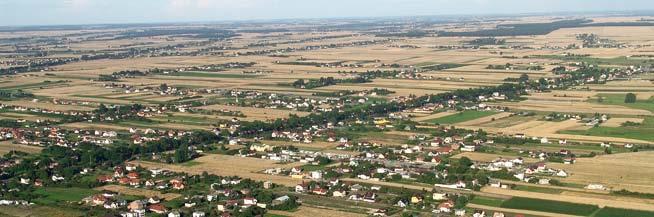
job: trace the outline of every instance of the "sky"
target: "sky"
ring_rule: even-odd
[[[654,0],[0,0],[0,26],[80,24],[177,22],[200,22],[246,20],[359,17],[416,16],[439,15],[460,15],[469,14],[474,15],[495,14],[538,13],[560,12],[605,11],[654,10]]]

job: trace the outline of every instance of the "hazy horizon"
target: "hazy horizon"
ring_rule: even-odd
[[[618,1],[606,0],[550,0],[546,1],[492,0],[366,0],[355,1],[335,0],[328,1],[324,0],[309,1],[303,0],[241,0],[237,1],[225,0],[143,0],[139,1],[119,0],[108,1],[96,0],[0,0],[0,26],[62,25],[85,24],[132,23],[193,22],[233,21],[291,19],[334,18],[383,17],[461,15],[561,13],[612,11],[641,11],[654,10],[654,1],[642,0]]]

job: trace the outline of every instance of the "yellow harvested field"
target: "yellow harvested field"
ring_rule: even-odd
[[[215,110],[219,111],[221,110],[236,111],[240,111],[247,117],[238,119],[251,120],[273,120],[279,118],[287,118],[291,114],[295,114],[299,116],[306,116],[310,114],[309,112],[293,111],[289,110],[275,109],[260,108],[246,107],[233,106],[225,105],[211,105],[207,106],[200,107],[198,108],[209,110]]]
[[[463,152],[461,153],[453,156],[453,158],[457,158],[466,157],[474,161],[485,162],[491,162],[500,158],[509,160],[518,158],[517,156],[513,156],[505,155],[495,154],[476,152]],[[535,163],[540,161],[539,159],[531,158],[523,158],[524,162],[527,163]]]
[[[0,119],[5,119],[3,118],[12,119],[21,119],[30,121],[47,120],[56,121],[60,119],[52,117],[47,117],[30,114],[21,113],[5,112],[4,113],[0,113]]]
[[[110,124],[99,123],[83,122],[75,122],[73,123],[67,123],[60,126],[62,127],[72,129],[95,129],[114,130],[129,130],[129,127],[121,126]]]
[[[653,142],[641,140],[612,137],[590,136],[581,135],[563,134],[558,133],[559,131],[571,129],[584,129],[584,124],[576,120],[569,120],[558,122],[531,120],[522,123],[507,127],[500,128],[496,127],[478,126],[464,126],[462,125],[459,127],[473,130],[482,129],[491,133],[498,133],[506,135],[525,134],[526,136],[537,137],[545,137],[551,139],[563,139],[575,141],[580,141],[598,143],[602,142],[625,143],[650,144],[654,144]]]
[[[336,142],[329,142],[315,141],[311,143],[295,142],[278,141],[270,140],[262,140],[261,143],[264,144],[279,146],[290,146],[290,145],[302,148],[320,149],[321,150],[330,149],[334,148],[340,144]]]
[[[82,106],[70,105],[60,105],[54,104],[51,102],[34,101],[22,100],[17,100],[13,101],[7,101],[1,102],[4,104],[16,106],[20,106],[28,108],[32,108],[45,109],[59,111],[90,111],[94,109],[93,107]]]
[[[610,119],[602,123],[601,126],[610,127],[620,127],[623,123],[628,122],[641,123],[645,120],[642,118],[610,118]]]
[[[556,101],[571,102],[569,101],[581,102],[586,101],[594,96],[598,93],[591,91],[578,91],[560,90],[556,90],[551,92],[537,93],[532,94],[526,97],[531,100],[552,101]]]
[[[191,166],[187,166],[170,164],[141,161],[133,161],[132,163],[139,165],[146,168],[159,168],[179,172],[186,172],[192,174],[200,174],[206,171],[209,173],[224,176],[238,176],[255,180],[264,181],[271,181],[274,183],[284,185],[291,187],[303,181],[301,180],[293,179],[289,176],[278,176],[268,175],[260,172],[266,169],[271,168],[290,168],[303,165],[303,163],[278,164],[274,161],[264,159],[245,157],[239,157],[227,155],[208,154],[191,161],[198,163]]]
[[[594,183],[601,184],[612,188],[616,190],[626,189],[632,191],[654,193],[654,161],[650,160],[654,157],[654,152],[650,151],[641,151],[643,152],[624,153],[608,155],[603,155],[592,158],[578,158],[575,164],[568,165],[560,164],[548,164],[552,167],[566,170],[571,175],[563,181],[585,184],[590,184]]]
[[[496,114],[468,121],[462,122],[456,124],[454,125],[461,126],[475,126],[491,122],[495,120],[504,118],[508,117],[512,115],[512,113],[508,112],[502,112],[497,114]]]
[[[422,121],[427,121],[433,119],[439,118],[455,114],[458,112],[450,111],[447,111],[443,112],[439,112],[434,114],[417,117],[416,117],[411,120],[419,122]]]
[[[19,151],[29,153],[40,153],[43,148],[41,147],[33,146],[18,144],[13,144],[12,141],[0,141],[0,154],[4,154],[9,152],[12,151]]]
[[[284,216],[295,217],[305,217],[309,216],[314,217],[331,217],[335,216],[352,217],[364,217],[368,215],[355,213],[341,211],[328,208],[321,208],[305,205],[304,205],[300,207],[295,211],[291,212],[286,211],[272,210],[268,211],[268,213]]]
[[[162,193],[158,191],[151,190],[139,188],[134,188],[126,186],[116,185],[108,185],[104,186],[101,186],[94,189],[99,190],[106,190],[116,192],[122,194],[138,196],[143,196],[147,198],[154,197],[158,197],[168,201],[172,200],[181,196],[180,194],[174,193]]]

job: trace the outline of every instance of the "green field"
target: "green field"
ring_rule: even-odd
[[[624,102],[626,94],[600,94],[599,97],[602,97],[602,100],[597,100],[596,102],[601,104],[614,105],[618,105],[636,109],[639,109],[646,110],[654,112],[654,97],[647,100],[638,100],[634,103],[626,103]]]
[[[90,196],[98,192],[92,189],[76,188],[75,187],[67,188],[50,187],[48,188],[40,188],[35,191],[35,194],[39,195],[42,197],[34,201],[38,203],[49,204],[55,203],[61,201],[79,201],[86,197]]]
[[[505,200],[497,198],[486,197],[482,196],[475,196],[469,203],[481,205],[496,207],[500,207],[505,201]]]
[[[189,71],[187,72],[180,72],[168,75],[169,76],[175,76],[192,77],[213,78],[255,78],[259,76],[257,75],[243,74],[231,74],[225,73],[207,72],[193,71]]]
[[[630,58],[626,57],[604,58],[599,58],[587,56],[573,56],[551,55],[537,55],[532,57],[540,58],[553,59],[567,61],[580,62],[584,62],[588,64],[595,65],[621,65],[625,66],[638,65],[645,63],[651,62],[651,60],[644,58]]]
[[[612,137],[621,138],[636,139],[648,141],[654,141],[654,134],[651,132],[654,132],[654,118],[649,117],[644,120],[642,124],[638,126],[620,127],[604,127],[600,126],[591,128],[587,130],[568,130],[562,131],[559,133],[567,134],[597,136]]]
[[[654,212],[646,211],[634,210],[615,208],[609,207],[605,207],[600,210],[594,215],[592,216],[597,217],[654,217]]]
[[[588,216],[594,213],[599,207],[592,205],[581,204],[565,202],[555,201],[537,199],[514,197],[502,203],[500,207],[504,208],[519,209],[537,211],[555,213],[574,215],[584,216]]]
[[[563,191],[559,189],[548,188],[544,187],[531,186],[519,185],[515,187],[514,190],[526,191],[542,193],[555,194],[559,194]]]
[[[491,111],[479,111],[467,110],[469,111],[465,111],[450,115],[434,119],[427,120],[427,122],[431,123],[444,124],[452,124],[473,120],[492,115],[497,114],[497,112]]]

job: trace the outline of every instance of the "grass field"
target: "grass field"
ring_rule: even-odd
[[[278,184],[282,184],[288,186],[295,186],[300,180],[293,179],[289,176],[274,176],[261,173],[264,169],[271,168],[290,168],[304,165],[300,162],[285,164],[275,164],[275,161],[263,159],[246,157],[239,157],[228,155],[212,154],[208,154],[181,165],[179,164],[172,164],[158,163],[143,161],[132,161],[136,164],[146,168],[161,168],[178,172],[184,172],[192,174],[201,174],[205,171],[211,174],[226,176],[237,176],[262,181],[272,181]]]
[[[0,143],[0,154],[4,154],[9,152],[12,151],[19,151],[29,153],[39,153],[43,148],[41,147],[33,146],[18,144],[13,144],[12,141],[3,141],[1,142]]]
[[[51,204],[62,201],[73,201],[71,202],[79,201],[84,198],[92,195],[98,191],[92,189],[76,188],[75,187],[67,188],[49,187],[51,188],[39,188],[34,193],[43,197],[35,200],[36,203],[43,204]]]
[[[596,65],[622,65],[627,66],[640,64],[650,62],[650,60],[642,58],[617,57],[613,58],[601,58],[581,56],[573,56],[551,55],[542,55],[537,58],[544,58],[562,60],[566,61],[581,62],[585,62],[589,64]]]
[[[427,122],[440,124],[453,124],[472,120],[496,114],[496,112],[488,111],[477,111],[467,110],[469,111],[465,111],[450,115],[434,119],[428,120],[427,121]]]
[[[543,193],[554,194],[559,194],[563,191],[559,189],[548,188],[544,187],[531,186],[519,185],[515,187],[514,190],[527,191]]]
[[[42,216],[55,217],[75,217],[84,216],[84,214],[80,211],[62,207],[53,207],[47,206],[33,205],[25,207],[21,206],[3,206],[0,210],[0,216],[5,217],[5,216],[16,217],[38,217]]]
[[[649,141],[654,141],[654,134],[651,132],[654,132],[654,118],[648,116],[639,126],[617,127],[603,127],[605,126],[594,127],[587,130],[565,130],[560,133],[566,134],[596,136],[612,137],[634,139]]]
[[[608,207],[604,207],[606,208],[603,208],[593,215],[593,217],[654,217],[654,212],[635,210],[623,209]]]
[[[619,105],[631,108],[637,109],[641,109],[650,111],[654,112],[654,97],[650,98],[646,100],[638,100],[634,103],[625,103],[624,101],[626,94],[600,94],[597,96],[602,98],[602,100],[597,100],[597,103],[611,105]],[[638,93],[635,94],[638,95]]]
[[[598,206],[565,202],[564,202],[536,199],[518,197],[514,197],[502,203],[500,207],[504,208],[521,209],[537,211],[557,213],[575,215],[584,216],[588,216],[595,212],[599,208]]]
[[[105,185],[107,186],[102,186],[95,189],[98,190],[106,190],[116,192],[127,195],[147,197],[158,197],[164,199],[168,201],[172,200],[181,196],[180,194],[174,193],[162,193],[158,191],[151,190],[138,188],[133,188],[125,186],[115,185]]]
[[[468,203],[471,203],[481,205],[496,207],[500,207],[506,200],[497,198],[486,197],[482,196],[476,196]]]

